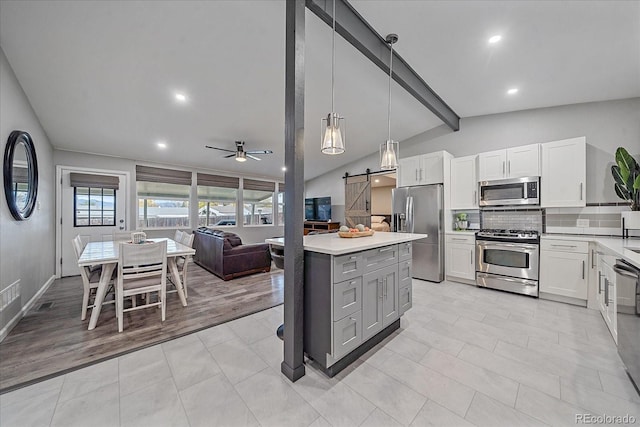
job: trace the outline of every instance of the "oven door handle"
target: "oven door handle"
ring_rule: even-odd
[[[537,250],[539,246],[532,244],[525,244],[503,243],[496,243],[483,241],[479,241],[478,244],[481,248],[492,247],[518,248],[522,249]]]

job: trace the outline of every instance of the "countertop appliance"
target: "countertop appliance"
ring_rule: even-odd
[[[540,179],[539,175],[534,177],[525,177],[509,179],[486,181],[479,181],[479,192],[480,196],[479,203],[480,207],[489,206],[510,206],[533,205],[540,205],[540,200],[539,189]]]
[[[616,273],[616,287],[618,351],[621,358],[625,365],[628,374],[634,383],[636,390],[640,395],[640,270],[626,262],[619,259],[613,267]]]
[[[412,248],[412,274],[414,278],[436,282],[441,282],[444,278],[444,231],[443,184],[438,184],[396,188],[392,190],[392,231],[399,232],[426,233],[429,238],[413,241]]]
[[[503,230],[485,229],[476,233],[476,282],[477,286],[507,291],[531,296],[538,297],[539,259],[539,251],[540,237],[538,232],[533,230]]]

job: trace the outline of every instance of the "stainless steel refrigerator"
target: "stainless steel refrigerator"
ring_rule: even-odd
[[[444,278],[444,231],[443,184],[438,184],[398,188],[392,190],[392,230],[398,232],[423,233],[428,234],[427,238],[413,241],[413,255],[412,270],[414,278],[436,282],[441,282]]]

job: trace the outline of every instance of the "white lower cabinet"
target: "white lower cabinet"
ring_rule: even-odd
[[[588,296],[588,242],[544,239],[541,243],[539,289],[541,293],[556,295],[582,300],[586,303]]]
[[[468,280],[475,280],[475,236],[471,235],[446,235],[445,241],[446,255],[446,276],[453,279],[458,278]]]

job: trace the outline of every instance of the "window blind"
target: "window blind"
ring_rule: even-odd
[[[103,188],[119,190],[119,177],[117,176],[93,174],[77,173],[72,172],[70,175],[70,183],[71,187],[80,187]]]
[[[243,184],[243,189],[248,190],[253,190],[264,191],[275,192],[275,182],[262,181],[249,179],[244,179]]]
[[[192,177],[192,173],[189,171],[184,171],[136,165],[136,180],[139,181],[185,185],[191,185]]]
[[[239,189],[239,178],[226,176],[206,174],[202,173],[197,173],[197,185],[200,186],[221,187],[226,188],[230,188]]]

